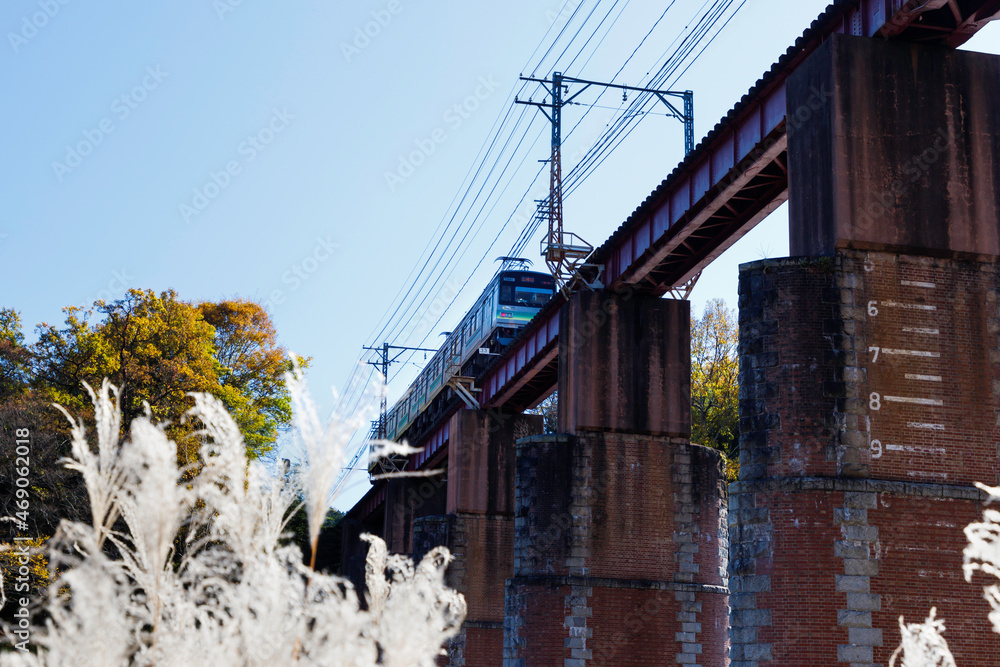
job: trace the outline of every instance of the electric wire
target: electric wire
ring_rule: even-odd
[[[417,287],[416,292],[417,293],[413,300],[411,301],[410,305],[412,305],[416,300],[426,284],[429,280],[431,276],[433,276],[434,271],[440,263],[440,259],[432,269],[431,272],[425,280]],[[610,15],[614,8],[618,3],[619,0],[616,0],[615,5],[613,5],[611,9],[606,13],[604,17],[588,38],[587,43],[591,42],[590,41],[600,28]],[[424,296],[420,301],[420,303],[416,304],[416,308],[419,310],[422,306],[427,300],[434,291],[433,287],[437,284],[435,281],[435,285],[431,287],[431,288]],[[574,37],[580,33],[587,22],[593,14],[597,7],[597,4],[591,10],[584,22],[574,35]],[[563,50],[563,54],[568,50],[569,46],[572,42],[572,39]],[[416,312],[412,312],[408,321],[410,321],[416,314]],[[468,236],[468,230],[463,237],[463,242]],[[449,246],[450,248],[450,242],[449,245],[444,248],[446,253]],[[384,332],[384,331],[379,334],[380,338]],[[405,330],[406,325],[404,323],[403,327]],[[475,217],[472,224],[475,224]],[[409,309],[408,308],[403,310],[404,312]],[[461,225],[459,225],[459,230],[461,229]],[[501,179],[503,174],[501,172]],[[454,253],[451,255],[453,256],[456,254]],[[502,155],[503,151],[499,154]],[[393,329],[394,332],[397,329]],[[475,199],[472,201],[475,202]],[[479,189],[482,190],[482,188]],[[620,17],[620,12],[619,15]],[[439,277],[440,279],[440,274]]]
[[[407,281],[403,286],[407,288],[407,292],[399,302],[400,306],[394,308],[391,304],[389,311],[395,315],[399,315],[401,311],[405,313],[407,309],[406,304],[408,298],[419,280],[421,275],[423,275],[423,272],[430,260],[430,257],[427,257],[422,266],[420,271],[417,274],[416,280],[411,280],[412,276],[412,270],[410,277],[408,277]],[[571,26],[573,19],[582,6],[583,3],[579,3],[567,21],[560,30],[559,34],[556,38],[552,43],[549,48],[540,60],[539,65],[551,51],[554,46],[559,40],[568,28]],[[457,211],[457,207],[455,212],[449,219],[449,224],[445,228],[443,233],[439,236],[437,236],[437,241],[434,246],[431,252],[431,256],[440,247],[440,243],[444,236],[450,228],[450,223],[454,221]],[[492,133],[492,143],[490,147],[486,152],[486,156],[488,156],[493,145],[501,135],[506,119],[509,115],[511,111],[511,108],[508,108],[506,114],[504,114],[505,118],[503,123],[501,123],[501,130],[495,133]],[[374,337],[376,340],[382,338],[385,333],[387,328],[392,324],[392,318],[390,315],[390,319]],[[537,53],[538,49],[542,43],[544,43],[545,39],[551,31],[555,25],[554,21],[550,26],[545,35],[536,47],[532,54]],[[474,183],[476,178],[479,174],[485,164],[485,160],[480,161],[480,165],[476,172],[472,178],[471,183]],[[582,28],[586,23],[586,19],[584,24],[578,29],[574,36],[567,45],[571,43],[579,33]],[[593,13],[596,9],[599,3],[595,3],[595,4],[588,15],[587,21]],[[419,294],[419,288],[422,288],[425,283],[426,285],[427,279],[425,278],[418,289]],[[462,201],[459,201],[458,209],[461,207]],[[459,188],[459,193],[463,192],[463,188]],[[488,134],[488,137],[484,144],[490,140]],[[465,190],[465,194],[467,194],[470,188]],[[394,299],[392,304],[396,304],[396,299]],[[530,63],[531,59],[530,56],[528,62]],[[482,149],[479,154],[482,155]],[[371,333],[368,338],[371,339]],[[401,287],[400,292],[402,291],[403,287]],[[456,192],[456,199],[458,195]],[[470,166],[470,172],[472,169]],[[494,128],[496,125],[494,123]],[[463,187],[465,184],[463,182]],[[464,194],[463,199],[464,201]],[[440,224],[439,227],[440,230]]]
[[[391,316],[400,310],[396,305],[399,295],[403,293],[403,289],[408,286],[412,287],[413,283],[413,272],[417,270],[416,267],[421,266],[421,270],[425,268],[428,258],[424,257],[438,233],[447,216],[444,216],[435,231],[431,236],[424,249],[418,257],[406,280],[402,283],[397,293],[390,302],[389,306],[372,331],[366,339],[371,341],[376,329],[391,321]],[[548,55],[565,32],[573,22],[582,5],[582,2],[577,4],[572,13],[561,28],[559,33],[556,37],[550,44],[546,52],[538,62],[537,69]],[[545,42],[556,25],[559,20],[554,20],[536,46],[527,60],[526,66],[532,62],[534,56]],[[490,136],[494,134],[494,130],[497,126],[497,120],[494,124],[484,141],[476,158],[467,172],[466,177],[463,181],[463,186],[465,185],[474,166],[482,154],[483,149],[490,140]],[[365,360],[366,355],[362,354],[359,357],[347,381],[347,386],[356,386],[357,367]],[[343,409],[350,409],[353,404],[352,400],[361,390],[359,389],[352,393],[343,396],[340,402]],[[496,131],[495,136],[499,136],[502,132],[510,113],[511,109],[508,108],[500,124],[500,129]],[[448,208],[450,209],[459,195],[464,190],[461,185]],[[404,294],[403,301],[407,298]],[[498,115],[498,121],[502,116]],[[417,276],[422,275],[418,271]],[[388,316],[390,320],[385,320]],[[425,261],[421,264],[421,260]]]
[[[489,219],[499,200],[493,198],[503,178],[523,143],[531,124],[526,127],[513,151],[511,151],[502,170],[490,189],[488,195],[479,206],[478,212],[471,218],[471,222],[452,252],[441,271],[437,271],[444,256],[452,246],[470,215],[471,209],[461,218],[458,225],[445,245],[442,254],[428,271],[428,267],[434,254],[440,249],[445,235],[451,230],[452,224],[458,217],[458,212],[462,208],[491,155],[495,146],[501,141],[500,137],[504,134],[503,146],[492,160],[494,167],[500,162],[523,119],[523,113],[517,118],[512,127],[508,127],[512,111],[512,106],[499,114],[490,133],[485,140],[475,160],[469,169],[462,185],[449,206],[449,210],[454,209],[452,213],[443,217],[431,239],[419,257],[408,277],[407,283],[400,287],[387,312],[391,315],[387,321],[384,315],[381,322],[374,328],[381,326],[378,338],[387,332],[398,332],[400,322],[404,331],[430,295],[434,293],[439,281],[444,275],[447,268],[466,244],[466,239],[470,245],[482,230],[485,220]],[[612,127],[595,142],[594,146],[576,166],[567,175],[570,189],[565,191],[563,195],[568,195],[580,185],[606,158],[608,152],[619,145],[634,127],[633,120],[649,113],[626,110],[617,119],[614,123],[608,122]],[[663,80],[677,69],[708,32],[718,19],[716,16],[715,20],[708,21],[707,26],[704,30],[692,30],[682,45],[682,49],[677,49],[681,54],[679,58],[671,56],[653,79]],[[515,218],[517,212],[545,169],[544,163],[534,177],[512,213],[500,228],[484,255],[480,258],[472,272],[474,274],[478,270],[485,258],[501,237],[503,233]],[[579,3],[556,37],[549,46],[536,66],[532,71],[533,75],[545,60],[568,29],[584,3]],[[539,211],[537,208],[515,243],[515,247],[523,248],[533,236],[532,228],[536,231],[539,224]],[[677,0],[673,0],[663,12],[643,39],[619,69],[612,81],[619,75],[636,54],[643,44],[649,37]],[[578,51],[569,65],[570,67],[586,51],[587,47],[618,4],[617,0],[604,16]],[[572,37],[564,46],[556,62],[560,60],[568,51],[573,42],[579,37],[597,8],[596,4],[590,10],[586,18],[576,30]],[[627,0],[625,4],[608,27],[584,63],[585,68],[600,48],[604,40],[617,22],[628,4]],[[683,75],[725,27],[735,14],[734,12],[707,44],[703,46],[696,56],[676,78]],[[506,183],[500,190],[500,195],[504,194],[521,168],[527,156],[526,154],[508,178]],[[487,181],[480,185],[475,196],[469,202],[469,206],[474,206],[485,189],[492,174],[492,169],[486,171]],[[601,106],[596,103],[586,105],[587,111],[584,115],[594,108],[609,109],[614,108]],[[735,0],[720,0],[714,7],[724,4],[722,12]],[[566,135],[567,139],[580,125],[582,117]],[[663,73],[672,60],[677,65],[664,75]],[[485,217],[481,217],[486,205],[492,199],[493,201]],[[439,316],[432,329],[437,327],[443,317],[447,314],[447,310]],[[426,286],[430,287],[423,299],[418,298]],[[545,38],[541,41],[531,55],[537,53]],[[743,0],[742,4],[736,9],[737,13],[748,0]],[[700,23],[704,22],[709,13],[703,14]],[[407,290],[402,299],[398,299],[399,295],[403,294],[404,286]],[[545,35],[550,33],[555,24],[554,21]],[[448,275],[449,280],[456,269],[452,266],[452,271]],[[432,331],[423,337],[422,345]],[[474,228],[476,230],[470,240],[469,235]],[[437,234],[442,225],[446,225],[441,233]],[[428,254],[427,250],[433,241],[433,247]],[[633,126],[626,133],[625,129],[629,125]],[[413,277],[416,270],[416,280],[408,280]],[[574,175],[574,180],[569,179],[570,175]],[[398,301],[400,307],[394,307]],[[412,312],[406,317],[408,310]],[[510,253],[516,256],[520,253]],[[420,264],[420,270],[415,269]],[[533,143],[537,143],[537,136]],[[638,95],[635,101],[639,102]],[[415,284],[420,281],[419,287]],[[454,204],[457,198],[458,204]],[[412,308],[416,303],[416,309]],[[395,318],[396,324],[392,324]]]
[[[616,0],[612,6],[593,30],[588,38],[584,44],[574,57],[570,64],[576,60],[584,51],[601,28],[601,27],[607,20],[611,15],[617,5],[619,4],[620,0]],[[416,309],[411,313],[409,319],[401,326],[404,332],[409,325],[412,320],[420,311],[423,307],[426,302],[434,292],[433,286],[424,296],[420,303],[416,305]],[[587,17],[581,25],[574,34],[574,37],[567,43],[559,57],[560,58],[567,52],[572,43],[575,39],[581,32],[586,25],[597,8],[596,3],[595,5],[588,14]],[[608,27],[598,44],[595,48],[595,53],[596,50],[604,40],[610,31],[617,22],[625,8],[630,0],[626,0],[626,1],[622,8]],[[457,247],[455,252],[453,252],[452,256],[445,265],[446,268],[453,259],[457,253],[462,247],[468,237],[469,232],[471,231],[472,227],[470,227],[465,233],[461,241]],[[482,264],[482,262],[495,244],[496,240],[495,240],[480,259],[472,273],[475,274],[475,270]],[[489,217],[488,215],[484,218],[482,218],[476,231],[469,243],[475,240],[478,236],[479,232],[482,228],[482,226],[485,221]],[[500,177],[502,179],[503,174],[506,170],[506,165],[505,168],[491,190],[490,195],[491,197],[494,191],[495,192],[497,184],[499,184]],[[480,214],[477,214],[472,223],[474,225],[476,224],[476,220],[480,218],[480,215],[485,204],[485,203],[480,208]],[[435,329],[437,325],[447,312],[447,310],[440,315],[437,321],[434,326]],[[469,283],[466,282],[453,299],[453,303],[458,296],[464,288],[464,285]],[[450,274],[449,272],[448,280],[454,274],[454,268]],[[438,279],[442,278],[444,273],[444,268],[439,276]],[[513,158],[513,154],[508,161],[507,166],[509,166],[510,162]],[[430,332],[425,336],[423,340],[426,341],[427,335],[430,335]],[[513,217],[513,213],[509,219],[508,217],[508,222]],[[507,225],[506,222],[502,229],[506,228]],[[418,295],[421,290],[423,286],[418,290]],[[505,187],[502,192],[506,192],[506,187]],[[417,344],[422,346],[423,342]],[[537,180],[537,175],[536,174],[536,178],[532,181]],[[437,262],[435,265],[435,270],[437,267]],[[522,157],[522,165],[524,160]],[[435,282],[435,287],[437,284]],[[579,6],[576,8],[579,9]],[[523,196],[522,199],[523,202]],[[433,275],[433,269],[432,272]]]
[[[545,219],[540,210],[536,210],[536,214],[529,222],[522,233],[515,242],[509,253],[512,256],[519,256],[526,246],[531,240]],[[670,9],[676,4],[676,0],[672,0],[643,38],[609,81],[613,83],[625,68],[667,15]],[[566,141],[570,138],[585,119],[589,112],[589,108],[581,117],[566,136]],[[597,50],[597,48],[583,65],[584,70]],[[598,96],[598,100],[608,89],[604,88]],[[673,45],[681,36],[677,36],[672,43]],[[622,105],[620,104],[615,111],[620,111]],[[662,53],[657,60],[663,57]]]
[[[503,118],[499,122],[499,129],[494,130],[497,126],[497,121],[495,121],[493,127],[488,135],[475,159],[467,172],[467,175],[455,196],[452,200],[453,205],[458,196],[464,191],[464,193],[461,200],[459,200],[456,210],[450,217],[446,214],[438,226],[425,248],[419,256],[413,268],[410,272],[407,280],[404,286],[408,286],[407,293],[403,293],[403,286],[397,291],[397,294],[390,303],[390,305],[385,314],[375,326],[373,332],[381,326],[380,334],[376,339],[385,333],[387,327],[391,324],[393,319],[392,315],[399,314],[402,307],[405,304],[414,284],[411,280],[415,272],[418,280],[423,274],[429,263],[432,256],[437,248],[440,247],[441,238],[446,234],[450,228],[450,224],[455,217],[456,212],[461,206],[476,180],[488,158],[499,137],[505,134],[504,129],[507,125],[507,122],[510,116],[513,107],[509,107],[503,114]],[[366,359],[363,353],[359,358],[352,371],[348,380],[348,384],[349,388],[358,387],[341,399],[340,404],[341,409],[351,410],[356,408],[357,404],[364,392],[363,388],[358,386],[362,383],[356,381],[357,373],[362,361]],[[546,52],[538,62],[535,69],[537,69],[552,50],[562,36],[572,24],[574,19],[582,6],[582,2],[575,7],[573,12],[560,30],[560,31],[556,38],[552,42]],[[533,57],[549,35],[556,22],[553,22],[549,27],[539,44],[534,50],[528,60],[529,64]],[[444,219],[448,219],[449,223],[444,228],[440,235],[437,234],[438,230],[441,230],[441,225],[444,224]],[[471,181],[469,175],[473,170],[473,166],[478,162],[480,167],[472,174]],[[582,27],[577,29],[577,31],[573,38],[567,43],[567,48],[575,39],[575,35],[578,35]],[[433,274],[433,268],[431,272],[425,279],[421,287],[428,282],[430,275]],[[517,123],[510,132],[510,136],[516,133]],[[494,165],[499,162],[500,156],[499,154],[494,160]],[[430,248],[433,241],[435,245],[428,254],[427,248]],[[486,151],[484,156],[483,149],[489,142],[489,146]],[[595,7],[588,15],[588,17],[593,14],[594,9],[596,9],[596,2]],[[513,154],[508,160],[508,165],[513,158]],[[418,264],[421,268],[419,270],[415,269]],[[509,135],[505,145],[506,146],[509,141]],[[342,479],[338,482],[338,486],[342,483]],[[403,294],[401,299],[399,298],[399,294]],[[434,240],[436,236],[438,241],[434,242]],[[457,235],[457,229],[453,236]],[[405,313],[406,309],[402,308],[403,312]],[[433,285],[430,291],[433,292]],[[366,385],[369,383],[366,382],[362,384]],[[449,205],[449,210],[453,206]],[[362,450],[358,450],[360,455]],[[370,372],[369,377],[370,378],[372,374]],[[513,179],[509,179],[508,183]],[[439,316],[438,322],[440,322],[440,318]],[[515,147],[515,154],[517,149]],[[537,181],[537,174],[535,179]],[[395,305],[399,303],[398,307]],[[519,122],[521,117],[518,118]],[[498,120],[500,117],[498,114]]]
[[[639,115],[629,115],[627,111],[598,141],[588,154],[569,172],[564,180],[564,198],[577,189],[586,179],[631,132],[636,127],[632,121]],[[675,53],[664,65],[651,82],[649,87],[658,87],[675,74],[686,58],[716,24],[727,9],[733,4],[734,0],[717,0],[710,11],[705,13]],[[651,93],[643,93],[637,96],[631,107],[641,110],[642,106],[653,97]],[[668,87],[677,81],[683,72],[670,81]],[[704,49],[694,58],[700,57]]]
[[[422,292],[424,285],[426,285],[438,270],[445,258],[443,253],[447,253],[451,247],[453,241],[458,240],[457,244],[435,280],[439,280],[447,267],[454,259],[463,246],[474,226],[476,220],[479,216],[477,215],[459,240],[457,233],[453,236],[449,240],[442,254],[438,258],[424,282],[418,290],[418,294]],[[398,335],[405,331],[414,318],[420,313],[430,297],[435,292],[433,288],[438,283],[436,282],[426,292],[421,300],[413,306],[408,319],[400,324],[401,329],[394,340],[398,341]],[[522,135],[503,168],[500,172],[490,192],[491,195],[496,189],[496,185],[506,172],[518,150],[523,143],[525,137],[530,129],[530,120],[529,124]],[[490,181],[486,180],[481,185],[470,205],[471,206],[477,202]],[[514,135],[510,135],[498,155],[503,155]],[[471,208],[463,218],[459,228],[460,230],[471,213]],[[522,108],[522,118],[527,112],[527,108]],[[413,301],[416,302],[416,296]]]

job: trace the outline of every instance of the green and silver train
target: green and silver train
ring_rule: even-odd
[[[451,378],[473,369],[484,353],[494,354],[511,342],[519,329],[526,325],[549,300],[555,292],[555,283],[552,275],[522,270],[507,270],[498,273],[457,327],[448,336],[444,344],[388,413],[385,433],[388,439],[397,440],[447,385]]]

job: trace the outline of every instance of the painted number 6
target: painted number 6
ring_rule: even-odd
[[[876,306],[877,302],[878,301],[872,300],[867,303],[867,311],[869,316],[878,316],[878,310]]]

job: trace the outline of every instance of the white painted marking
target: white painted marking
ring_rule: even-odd
[[[933,289],[937,286],[934,283],[917,281],[901,280],[899,284],[906,286],[927,288],[929,289]]]
[[[914,374],[906,373],[904,378],[911,380],[938,382],[942,382],[942,376],[930,375]]]
[[[905,327],[901,330],[906,333],[911,333],[931,335],[939,335],[939,329],[935,328]]]
[[[907,475],[914,477],[934,478],[947,479],[948,475],[947,473],[934,472],[920,471],[909,471]]]
[[[913,350],[899,349],[881,348],[881,352],[884,354],[893,355],[908,356],[932,358],[938,358],[942,355],[936,352]]]
[[[920,446],[919,445],[913,446],[905,445],[887,444],[884,449],[891,451],[900,451],[912,453],[942,454],[946,454],[946,449],[942,447]]]
[[[910,428],[925,430],[933,430],[944,431],[946,427],[942,424],[932,423],[907,422],[907,427]]]
[[[943,406],[943,401],[938,399],[892,396],[885,395],[884,399],[889,402],[895,402],[919,405],[938,406]]]
[[[888,307],[895,307],[904,309],[919,310],[933,311],[937,310],[937,306],[932,305],[905,303],[890,301],[886,301],[881,304]]]

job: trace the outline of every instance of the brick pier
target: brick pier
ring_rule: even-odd
[[[514,576],[507,583],[503,664],[509,667],[680,664],[722,665],[725,660],[728,538],[724,476],[719,453],[689,442],[689,304],[634,294],[595,292],[574,295],[560,324],[560,433],[518,440],[515,495]]]

